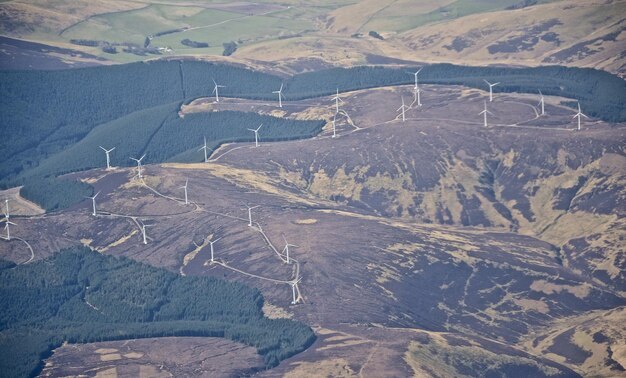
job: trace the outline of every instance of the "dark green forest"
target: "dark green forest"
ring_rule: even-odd
[[[20,191],[20,195],[24,198],[37,204],[48,212],[65,209],[86,199],[84,198],[93,195],[93,187],[83,182],[66,178],[50,176],[38,176],[26,178],[23,182],[23,186]]]
[[[2,308],[0,318],[0,377],[34,376],[41,371],[43,359],[64,342],[79,343],[137,338],[176,336],[202,336],[223,337],[255,347],[264,360],[267,367],[273,367],[280,361],[305,349],[313,343],[315,336],[310,327],[295,321],[283,319],[270,320],[262,314],[263,298],[259,291],[241,284],[208,277],[186,277],[125,258],[102,255],[83,246],[62,251],[45,260],[15,267],[0,260],[0,301]]]
[[[177,105],[202,96],[211,96],[214,79],[226,87],[219,90],[221,96],[268,100],[276,100],[273,92],[284,82],[284,92],[288,101],[330,95],[337,87],[341,91],[413,83],[412,68],[357,67],[346,69],[338,68],[306,73],[284,78],[235,66],[194,61],[159,61],[55,71],[0,71],[0,189],[23,184],[29,178],[32,186],[36,177],[44,177],[103,165],[104,157],[97,145],[116,148],[112,155],[113,165],[124,166],[132,165],[129,157],[147,153],[146,162],[153,163],[171,160],[200,161],[202,155],[193,155],[190,149],[200,144],[204,135],[213,149],[224,141],[252,140],[247,128],[263,122],[275,124],[276,128],[264,127],[261,138],[276,140],[310,137],[319,131],[323,122],[273,121],[260,116],[231,112],[191,115],[179,120],[177,113]],[[555,66],[531,68],[467,67],[448,64],[427,65],[420,74],[420,82],[432,84],[454,84],[485,88],[483,79],[502,82],[493,90],[503,92],[535,92],[579,99],[586,114],[609,121],[626,121],[626,82],[618,77],[599,70]]]

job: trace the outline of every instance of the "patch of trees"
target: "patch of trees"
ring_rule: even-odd
[[[84,200],[84,197],[93,195],[93,188],[88,184],[79,181],[55,177],[50,177],[34,176],[24,180],[23,186],[20,190],[20,196],[21,196],[39,205],[48,212],[67,208]]]
[[[524,8],[538,4],[538,0],[523,0],[519,2],[511,5],[505,8],[507,10],[523,9]]]
[[[98,47],[103,41],[94,40],[80,39],[70,39],[70,43],[77,45],[93,47]]]
[[[384,40],[384,39],[378,32],[374,31],[369,31],[368,35],[372,37],[380,40]]]
[[[205,42],[201,42],[195,41],[188,39],[183,39],[180,43],[186,46],[194,48],[204,48],[209,47],[209,44]]]
[[[82,246],[62,251],[45,260],[7,270],[10,264],[0,263],[0,296],[2,310],[0,316],[0,377],[34,376],[41,371],[43,359],[64,342],[79,343],[137,338],[176,336],[202,336],[223,337],[255,347],[264,360],[267,367],[273,367],[280,361],[304,350],[314,342],[315,336],[310,328],[298,322],[285,319],[272,320],[264,317],[262,310],[263,298],[259,291],[241,284],[208,277],[187,277],[121,257],[105,256]]]
[[[106,53],[113,54],[117,54],[118,52],[116,46],[106,45],[102,47],[102,51]]]
[[[124,48],[123,49],[124,52],[134,54],[134,55],[145,56],[149,54],[157,55],[161,55],[161,51],[156,47],[151,47],[149,46],[143,47],[139,45],[131,44],[126,44]]]
[[[157,37],[165,35],[170,34],[181,32],[182,32],[188,29],[189,28],[185,27],[183,28],[171,29],[155,33],[153,36],[153,37]]]
[[[209,152],[227,142],[254,142],[254,134],[247,129],[263,124],[260,134],[260,141],[276,141],[306,138],[316,135],[324,125],[324,121],[286,119],[253,113],[230,111],[186,114],[184,118],[178,117],[179,102],[176,102],[136,112],[99,126],[94,129],[78,143],[44,161],[37,167],[29,171],[32,176],[56,175],[105,166],[105,156],[98,147],[117,147],[111,154],[111,164],[115,166],[132,166],[136,164],[128,157],[138,157],[146,153],[144,163],[179,162],[199,162],[203,160],[203,153],[196,151],[206,136]]]
[[[224,50],[223,51],[223,56],[229,56],[233,54],[237,49],[237,43],[233,41],[225,43],[223,43]]]

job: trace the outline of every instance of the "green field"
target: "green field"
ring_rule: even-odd
[[[154,37],[150,45],[154,47],[170,47],[173,55],[192,54],[221,55],[223,51],[223,43],[234,41],[246,44],[288,36],[314,29],[314,25],[310,21],[295,20],[289,15],[281,16],[282,12],[293,12],[289,9],[269,11],[257,16],[238,12],[232,12],[193,6],[178,6],[153,4],[140,9],[99,15],[92,17],[65,30],[61,35],[64,40],[79,39],[106,41],[112,43],[132,43],[142,47],[147,36],[174,29],[188,29],[184,31]],[[145,58],[140,56],[122,52],[122,48],[118,46],[118,54],[107,54],[94,47],[90,52],[119,62],[128,62]],[[193,48],[180,44],[183,39],[209,43],[209,48]]]
[[[496,11],[501,10],[514,5],[521,4],[523,0],[501,0],[497,1],[489,0],[458,0],[446,5],[442,6],[430,12],[424,13],[412,13],[410,10],[410,4],[400,4],[386,8],[380,12],[363,26],[361,30],[366,32],[370,30],[403,32],[415,28],[432,23],[451,20],[474,14]],[[559,0],[541,0],[537,3],[547,3]]]

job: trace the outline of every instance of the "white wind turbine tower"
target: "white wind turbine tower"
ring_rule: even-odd
[[[489,101],[492,102],[493,100],[493,93],[492,88],[497,85],[501,83],[497,82],[492,84],[486,80],[483,80],[488,84],[489,88]]]
[[[142,158],[136,159],[131,157],[130,159],[136,161],[137,163],[138,177],[141,178],[142,178],[142,166],[141,162],[146,155],[145,154],[140,157]]]
[[[290,262],[289,247],[298,247],[298,245],[296,245],[288,243],[288,242],[284,235],[283,234],[283,239],[285,243],[285,246],[282,252],[286,255],[286,263],[288,264],[292,263]]]
[[[100,193],[100,191],[99,191],[92,197],[87,196],[84,198],[88,198],[92,200],[92,202],[93,210],[92,215],[95,216],[97,215],[96,208],[96,198]]]
[[[407,107],[406,106],[404,102],[403,96],[402,98],[402,103],[401,107],[396,110],[398,111],[402,110],[402,122],[406,121],[405,120],[405,111]]]
[[[541,115],[545,115],[545,110],[544,97],[540,89],[539,91],[540,97]]]
[[[423,68],[424,67],[420,67],[416,72],[406,72],[413,75],[414,75],[415,81],[414,87],[417,88],[418,88],[418,75]]]
[[[205,163],[208,162],[208,150],[207,146],[206,137],[204,137],[204,145],[198,149],[199,150],[197,151],[204,150],[204,161]]]
[[[5,216],[8,220],[10,218],[9,205],[9,198],[5,199]]]
[[[415,86],[414,89],[414,103],[415,101],[420,108],[422,105],[420,97],[420,92],[421,92],[419,87],[417,86]]]
[[[253,227],[252,220],[252,209],[258,208],[260,205],[255,206],[251,207],[246,205],[248,212],[249,223],[248,224],[249,227]]]
[[[180,188],[180,189],[184,189],[185,201],[185,205],[189,204],[188,203],[187,189],[188,185],[188,179],[186,179],[185,185],[181,187]]]
[[[105,152],[106,156],[106,161],[107,169],[110,169],[110,151],[111,153],[114,149],[115,151],[115,147],[114,147],[109,150],[108,150],[101,146],[98,146]]]
[[[338,87],[336,90],[336,95],[331,99],[335,101],[336,109],[336,115],[339,111],[339,103],[340,101],[343,105],[344,101],[340,98],[338,91]]]
[[[263,124],[259,124],[261,125],[256,129],[247,129],[250,131],[254,132],[255,136],[255,147],[259,147],[258,138],[258,133]]]
[[[221,239],[222,238],[218,238],[218,239],[211,241],[209,241],[210,247],[210,260],[213,264],[214,260],[214,243],[215,243]]]
[[[278,94],[279,103],[279,107],[283,108],[282,107],[282,94],[283,84],[282,82],[280,88],[278,91],[274,91],[271,93]]]
[[[213,79],[212,79],[214,83],[214,88],[212,93],[216,94],[215,95],[215,101],[218,102],[219,102],[219,88],[224,88],[226,87],[222,85],[218,85],[216,81]]]
[[[18,225],[10,221],[8,215],[5,220],[5,227],[4,227],[6,231],[6,240],[9,241],[11,240],[10,235],[10,225],[14,225],[14,226]],[[6,214],[5,215],[6,217]]]
[[[589,118],[589,117],[582,113],[581,110],[580,104],[579,102],[577,103],[578,107],[578,112],[572,117],[574,118],[578,118],[577,123],[577,130],[580,131],[581,129],[581,116],[586,117],[584,118]]]
[[[488,110],[487,109],[486,101],[484,101],[484,110],[478,114],[480,115],[484,115],[484,126],[486,127],[488,126],[487,119],[487,114],[493,115],[493,113],[492,113]]]
[[[143,244],[146,245],[147,243],[147,239],[152,239],[148,237],[146,233],[146,227],[150,227],[154,225],[147,225],[141,221],[141,228],[142,232]]]
[[[297,304],[296,291],[296,287],[301,280],[301,278],[298,278],[298,279],[288,283],[291,285],[292,291],[292,300],[291,304],[293,305]]]
[[[336,115],[337,114],[333,115],[333,119],[332,123],[333,127],[333,133],[332,138],[336,138]]]

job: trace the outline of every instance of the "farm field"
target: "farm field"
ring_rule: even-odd
[[[290,73],[331,66],[349,66],[357,64],[395,64],[393,59],[414,62],[458,62],[461,58],[466,64],[477,65],[501,64],[534,66],[549,64],[599,68],[624,76],[624,57],[621,53],[623,0],[491,1],[452,0],[444,2],[419,1],[302,2],[220,2],[166,1],[133,3],[111,0],[100,2],[98,7],[90,7],[88,1],[43,3],[32,0],[11,0],[0,4],[1,31],[4,36],[47,44],[56,48],[72,48],[105,60],[103,63],[123,63],[163,57],[208,56],[239,64],[257,65],[261,62],[280,66]],[[237,43],[237,49],[231,56],[223,58],[223,43]],[[101,42],[97,47],[83,46],[70,43],[71,38]],[[208,44],[208,47],[193,48],[180,42],[184,39]],[[102,49],[104,42],[116,45],[117,53],[106,53]],[[68,65],[78,61],[72,54],[62,53]],[[150,45],[154,50],[141,50],[148,36],[153,36]],[[5,52],[9,58],[19,56],[19,51]],[[187,30],[169,34],[155,35],[160,32]],[[372,31],[376,32],[383,40],[368,35]],[[24,53],[31,51],[25,46]]]

